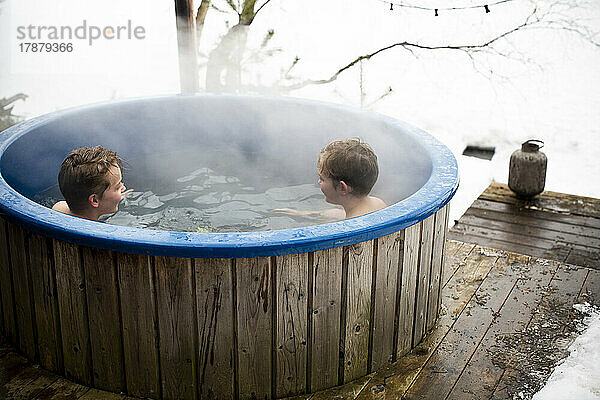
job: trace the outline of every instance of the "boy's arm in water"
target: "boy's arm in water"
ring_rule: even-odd
[[[343,209],[338,208],[334,208],[318,211],[301,211],[293,209],[287,208],[281,208],[279,209],[273,209],[272,212],[276,214],[280,214],[294,216],[300,216],[310,218],[320,219],[330,221],[328,222],[346,219],[346,215]]]
[[[311,218],[326,220],[329,222],[357,217],[379,210],[386,207],[386,203],[377,197],[369,196],[365,196],[361,201],[346,209],[335,208],[319,211],[300,211],[288,208],[275,209],[271,211],[278,214],[283,214],[293,216],[301,216]]]

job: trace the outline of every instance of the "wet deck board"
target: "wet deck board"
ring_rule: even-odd
[[[372,400],[370,399],[432,399],[437,398],[460,399],[511,399],[520,392],[531,395],[544,383],[556,363],[566,355],[565,350],[575,337],[573,333],[576,325],[581,318],[573,310],[573,304],[588,302],[600,306],[600,271],[478,246],[471,247],[459,242],[448,241],[449,261],[445,266],[454,272],[442,289],[444,312],[441,316],[436,329],[414,350],[391,366],[347,385],[302,398],[313,400],[324,398]]]
[[[539,302],[543,293],[542,289],[548,286],[558,267],[557,263],[541,263],[529,260],[522,260],[518,268],[526,270],[518,272],[519,276],[502,306],[502,311],[495,314],[488,330],[471,356],[455,385],[449,399],[477,399],[491,396],[504,371],[497,361],[489,356],[496,345],[496,338],[500,335],[510,332],[517,332],[524,329],[528,323],[534,309]],[[522,273],[529,269],[530,273]]]
[[[530,200],[519,199],[504,184],[492,183],[479,197],[449,231],[448,237],[451,239],[495,248],[541,258],[548,259],[591,268],[600,269],[600,200],[596,199],[546,191]]]
[[[548,289],[548,294],[542,297],[535,313],[525,329],[525,333],[530,333],[530,337],[524,336],[515,336],[505,343],[505,350],[509,346],[516,350],[515,362],[508,364],[491,398],[496,399],[502,399],[512,397],[518,393],[514,388],[520,384],[536,385],[536,379],[530,376],[532,359],[538,361],[543,365],[537,368],[541,374],[547,373],[549,376],[548,364],[552,362],[555,354],[557,358],[566,350],[571,340],[561,340],[568,338],[564,332],[574,328],[570,326],[573,305],[579,302],[579,296],[586,278],[590,271],[584,268],[572,268],[568,266],[561,265],[554,275]],[[552,347],[547,342],[549,337],[552,337]],[[550,330],[550,326],[556,328]],[[549,349],[539,349],[546,347]]]

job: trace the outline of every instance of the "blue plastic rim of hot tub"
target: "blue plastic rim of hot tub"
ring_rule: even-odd
[[[456,160],[450,150],[429,134],[400,121],[379,114],[327,103],[289,98],[223,95],[181,95],[129,100],[89,105],[43,115],[16,125],[0,133],[0,208],[8,219],[38,233],[81,245],[132,253],[174,257],[229,258],[273,256],[314,251],[362,242],[399,231],[428,217],[448,203],[457,190],[459,180]],[[55,184],[60,164],[66,155],[75,147],[99,145],[113,149],[124,159],[155,154],[170,147],[191,145],[216,146],[234,146],[255,152],[263,150],[265,154],[276,155],[274,168],[289,169],[297,166],[293,161],[297,152],[306,150],[316,158],[320,149],[329,140],[358,136],[372,144],[379,158],[381,175],[377,184],[383,187],[398,187],[404,198],[379,211],[347,220],[299,228],[253,232],[219,233],[177,232],[134,228],[94,222],[55,212],[31,200],[34,194]],[[386,182],[385,169],[395,171]],[[314,174],[314,165],[300,164]]]

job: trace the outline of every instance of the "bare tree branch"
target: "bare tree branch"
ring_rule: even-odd
[[[290,74],[293,68],[297,65],[300,60],[301,59],[297,56],[296,56],[289,67],[286,71],[284,75],[283,75],[285,79],[289,79],[291,78]]]
[[[204,26],[204,22],[209,8],[210,8],[211,0],[203,0],[198,8],[196,16],[196,42],[199,46],[202,31]]]
[[[265,3],[264,3],[254,12],[254,16],[260,12],[258,11],[260,11],[272,0],[266,0]]]
[[[242,11],[240,15],[239,22],[240,25],[250,25],[253,21],[256,14],[254,10],[256,0],[243,0]]]
[[[369,103],[365,106],[362,107],[365,108],[369,108],[376,104],[376,103],[380,101],[384,98],[391,94],[392,94],[393,90],[391,86],[389,88],[378,97]]]
[[[225,14],[229,12],[226,10],[221,9],[213,4],[212,2],[210,5],[210,8],[220,13]]]
[[[238,13],[238,6],[232,1],[234,0],[226,0],[226,2],[232,10]]]
[[[11,113],[13,109],[15,101],[21,100],[25,101],[28,96],[22,93],[19,93],[15,95],[8,98],[4,98],[0,99],[0,132],[15,124],[22,118]]]
[[[363,61],[367,61],[381,54],[396,49],[402,49],[417,57],[421,51],[449,50],[463,53],[471,62],[476,71],[489,76],[499,76],[493,68],[484,64],[482,55],[501,57],[520,62],[533,63],[531,59],[512,45],[507,39],[520,31],[541,29],[560,30],[578,35],[596,47],[600,47],[600,35],[585,24],[580,11],[586,9],[586,0],[550,0],[544,3],[537,0],[529,0],[530,8],[522,21],[487,40],[483,40],[479,43],[463,44],[427,45],[407,40],[395,42],[355,58],[344,65],[328,77],[321,79],[302,79],[292,76],[291,71],[299,61],[297,57],[287,70],[282,69],[279,81],[268,87],[240,84],[239,88],[243,91],[251,91],[277,93],[286,93],[310,85],[331,83],[344,73]],[[240,46],[225,46],[231,33],[243,27],[248,28],[256,16],[272,0],[265,0],[254,12],[257,0],[238,0],[234,10],[238,13],[239,21],[224,37],[209,58],[207,75],[218,77],[224,69],[238,69],[237,74],[241,76],[241,65],[237,65],[244,59],[239,55],[245,46],[245,35]],[[474,6],[440,8],[437,10],[457,10],[467,8],[476,8],[504,4],[522,4],[520,0],[491,0],[486,4],[482,3]],[[387,3],[391,3],[412,8],[429,9],[416,4],[414,6],[401,0],[394,1],[378,0]],[[245,61],[258,62],[262,58],[254,54]],[[210,64],[221,65],[214,74]],[[223,67],[226,61],[237,67]],[[234,0],[226,0],[231,7]],[[212,57],[218,62],[213,63]],[[234,60],[233,53],[237,53]],[[593,5],[593,1],[587,1]]]
[[[450,50],[461,51],[468,55],[472,59],[474,53],[483,49],[489,48],[495,43],[502,39],[534,24],[540,21],[536,18],[537,8],[535,8],[527,17],[524,22],[504,32],[485,42],[478,44],[452,45],[446,45],[430,46],[406,41],[394,43],[376,50],[370,53],[358,57],[353,60],[338,70],[328,78],[317,80],[305,80],[296,84],[285,86],[282,89],[286,91],[296,90],[309,85],[330,83],[336,80],[341,74],[354,66],[364,60],[368,60],[382,53],[398,47],[404,49],[413,53],[413,49],[424,50]]]

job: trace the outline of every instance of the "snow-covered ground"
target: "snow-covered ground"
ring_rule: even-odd
[[[474,64],[464,53],[444,50],[407,52],[398,48],[381,54],[362,64],[363,89],[367,105],[392,86],[393,93],[369,106],[372,110],[404,120],[433,134],[453,151],[459,163],[461,186],[452,204],[451,220],[457,219],[492,180],[507,182],[509,155],[529,138],[543,139],[548,160],[546,189],[600,198],[600,163],[597,158],[600,145],[600,50],[569,31],[531,30],[517,33],[501,45],[504,50],[519,50],[532,60],[525,63],[502,57],[479,55]],[[87,2],[72,0],[41,1],[37,0],[0,0],[0,99],[21,92],[29,95],[28,101],[16,103],[15,113],[30,117],[70,106],[118,98],[177,93],[179,89],[176,36],[172,0],[150,2],[142,0]],[[248,72],[247,79],[269,84],[298,56],[302,59],[293,70],[301,77],[315,79],[327,78],[354,58],[399,41],[413,41],[424,45],[482,43],[516,22],[523,22],[530,4],[545,5],[551,0],[516,0],[491,7],[490,14],[478,9],[442,12],[436,18],[432,13],[397,7],[390,12],[389,5],[378,0],[272,0],[257,16],[249,34],[249,47],[259,47],[268,29],[275,29],[275,34],[269,45],[284,50]],[[145,30],[144,40],[98,41],[91,46],[78,45],[72,53],[26,54],[20,52],[16,32],[20,25],[81,25],[83,18],[90,24],[102,26],[127,24],[128,20]],[[329,85],[309,86],[290,95],[359,106],[361,98],[359,82],[360,68],[354,67]],[[211,10],[207,18],[200,47],[206,55],[225,31],[225,20],[235,23],[236,16]],[[491,162],[461,155],[467,144],[494,146],[497,152]],[[600,2],[595,1],[581,15],[593,30],[600,31]],[[486,3],[473,0],[454,0],[452,6],[471,6]],[[600,384],[597,361],[592,381],[597,397]],[[446,1],[424,0],[418,4],[433,8]],[[598,340],[586,342],[597,352]],[[589,328],[598,329],[597,322]]]
[[[593,307],[586,303],[573,306],[579,311],[587,315],[584,319],[581,326],[582,332],[569,347],[569,356],[562,361],[555,369],[549,378],[544,388],[533,396],[533,400],[595,400],[600,399],[600,355],[600,311],[597,307]]]

